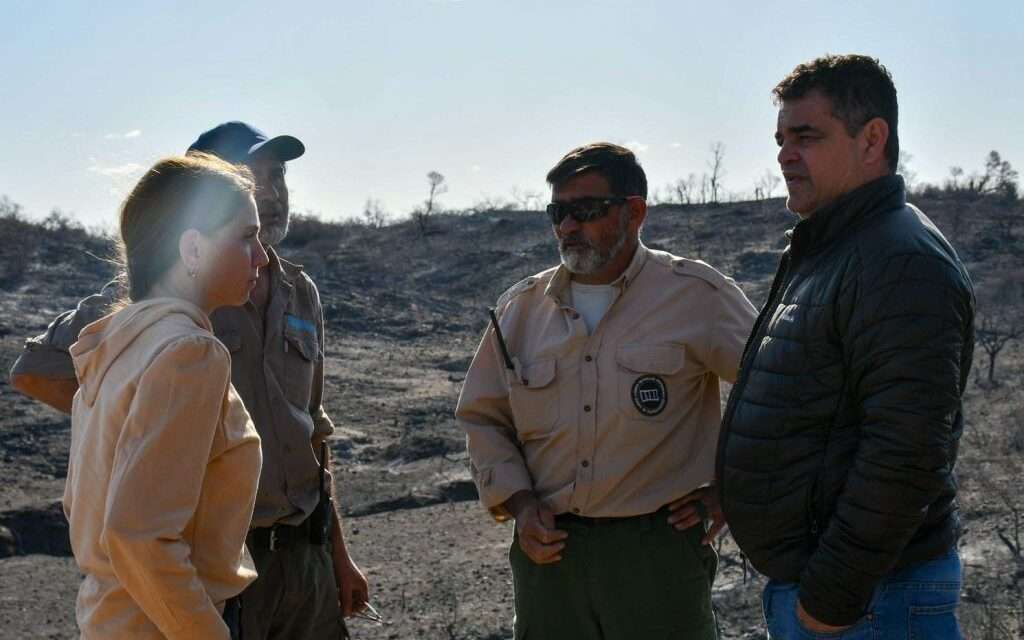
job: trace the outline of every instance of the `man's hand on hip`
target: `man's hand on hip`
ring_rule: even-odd
[[[705,514],[712,524],[702,539],[702,544],[708,545],[722,532],[725,526],[724,516],[719,503],[717,488],[713,485],[697,489],[669,504],[670,514],[668,520],[677,530],[683,530],[703,523]]]
[[[537,564],[546,564],[558,562],[561,558],[561,552],[565,546],[564,540],[569,536],[567,532],[556,529],[554,513],[540,502],[531,492],[521,491],[513,495],[505,504],[515,518],[515,523],[519,546],[531,561]]]

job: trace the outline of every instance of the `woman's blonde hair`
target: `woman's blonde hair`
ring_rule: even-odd
[[[229,163],[213,155],[192,151],[188,155],[163,158],[146,172],[123,203],[120,212],[120,255],[127,281],[128,297],[133,302],[144,298],[150,290],[180,259],[179,242],[183,232],[191,228],[208,235],[225,226],[253,195],[256,186],[249,168]]]

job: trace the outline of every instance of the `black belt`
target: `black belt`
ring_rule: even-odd
[[[297,525],[276,524],[270,527],[253,528],[248,532],[247,540],[248,546],[273,551],[301,542],[308,544],[310,539],[309,526],[309,518]]]
[[[624,522],[634,520],[649,519],[663,514],[666,515],[671,511],[666,506],[654,512],[632,516],[614,517],[590,517],[578,515],[570,512],[563,513],[556,516],[556,523],[558,520],[571,522],[588,526],[599,526]]]

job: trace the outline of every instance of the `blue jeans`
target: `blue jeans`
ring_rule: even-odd
[[[955,547],[938,558],[885,576],[876,588],[865,615],[851,627],[842,632],[821,634],[809,631],[799,621],[796,614],[799,584],[768,581],[761,600],[770,640],[960,640],[962,636],[956,616],[962,579],[960,559]]]

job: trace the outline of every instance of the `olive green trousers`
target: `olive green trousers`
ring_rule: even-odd
[[[612,521],[587,519],[566,515],[557,517],[557,527],[569,533],[561,560],[555,564],[537,565],[525,555],[514,537],[509,554],[514,582],[515,609],[514,636],[515,640],[716,640],[717,626],[710,597],[718,559],[713,549],[700,543],[705,527],[697,526],[681,532],[667,523],[668,511],[663,509],[650,515]]]
[[[252,543],[251,534],[249,547],[259,576],[241,595],[241,640],[338,640],[348,637],[340,606],[329,544],[316,545],[304,540],[296,540],[273,551]]]

